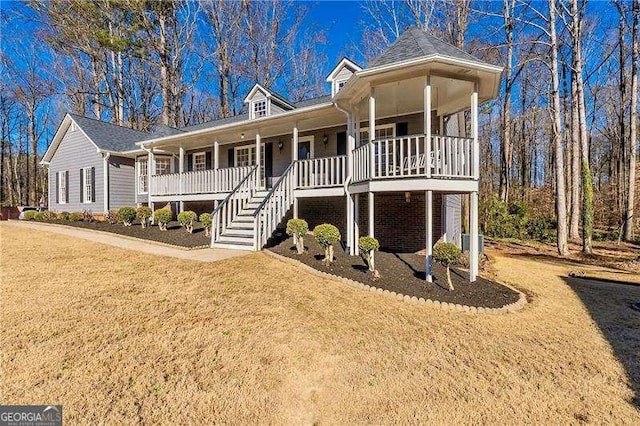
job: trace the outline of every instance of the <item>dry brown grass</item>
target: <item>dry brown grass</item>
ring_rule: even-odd
[[[451,313],[381,297],[303,272],[262,254],[204,264],[140,254],[54,234],[1,226],[2,251],[0,400],[4,403],[63,403],[67,423],[202,423],[206,422],[251,423],[552,423],[583,422],[626,424],[640,422],[640,414],[632,402],[640,379],[633,370],[640,345],[640,315],[633,313],[618,314],[630,300],[640,300],[639,287],[625,286],[596,302],[568,286],[562,278],[572,266],[526,258],[497,257],[494,264],[499,277],[534,295],[532,303],[516,314],[489,316]],[[601,326],[613,320],[619,325],[616,332]]]

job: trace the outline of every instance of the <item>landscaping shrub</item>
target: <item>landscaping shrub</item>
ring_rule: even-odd
[[[481,202],[479,212],[484,234],[488,236],[500,238],[516,238],[521,239],[530,238],[540,240],[548,240],[552,234],[554,226],[554,221],[547,218],[532,218],[531,212],[533,209],[529,205],[522,201],[517,201],[507,204],[495,196],[491,196]]]
[[[197,214],[192,211],[184,211],[179,213],[177,218],[180,225],[186,229],[188,233],[193,233],[193,225],[197,218]]]
[[[555,241],[557,232],[557,222],[552,218],[542,216],[531,220],[529,223],[527,228],[529,237],[539,241],[547,242],[551,242]]]
[[[141,206],[136,209],[136,218],[140,221],[142,228],[146,228],[152,216],[152,212],[150,208],[146,206]]]
[[[106,215],[105,218],[106,221],[111,224],[117,224],[121,222],[121,219],[117,210],[109,210]]]
[[[369,236],[364,236],[359,238],[358,245],[359,249],[369,268],[369,271],[377,275],[375,268],[375,256],[374,258],[375,251],[378,251],[380,246],[379,242],[376,238]]]
[[[331,263],[333,260],[333,245],[340,240],[341,236],[338,228],[330,224],[325,223],[315,227],[313,232],[316,240],[320,246],[324,247],[325,253],[325,257],[324,259],[325,263]]]
[[[73,212],[69,214],[69,219],[67,220],[74,222],[78,222],[83,220],[83,216],[82,213],[77,212]]]
[[[161,231],[167,231],[167,225],[172,219],[172,211],[166,208],[162,208],[155,211],[154,216],[154,221],[157,223],[158,227]]]
[[[286,231],[287,235],[293,236],[294,241],[298,254],[304,254],[304,236],[308,233],[309,229],[308,223],[302,219],[291,219],[287,221]]]
[[[433,248],[433,259],[439,263],[446,267],[447,281],[449,290],[454,290],[451,280],[450,273],[450,267],[455,265],[459,263],[461,254],[460,250],[455,244],[442,242],[436,244]]]
[[[36,221],[40,222],[44,221],[43,213],[41,212],[35,212],[34,219]]]
[[[82,213],[83,221],[88,222],[92,222],[94,221],[94,217],[92,211],[88,210],[84,210]]]
[[[30,210],[30,211],[25,212],[24,216],[24,220],[32,221],[36,219],[36,216],[38,212],[34,210]]]
[[[68,221],[69,219],[70,213],[65,211],[64,211],[58,214],[58,220]]]
[[[118,214],[124,226],[131,226],[133,222],[133,221],[136,217],[136,210],[132,207],[123,207],[118,210]]]
[[[202,213],[199,217],[199,222],[203,225],[205,232],[205,236],[210,236],[210,232],[212,223],[212,218],[210,213]]]
[[[42,213],[42,217],[41,217],[43,221],[52,221],[57,219],[59,217],[58,216],[55,212],[47,210],[43,212]]]

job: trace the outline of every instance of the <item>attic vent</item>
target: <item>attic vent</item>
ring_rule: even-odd
[[[72,120],[70,127],[70,131],[72,131],[73,132],[78,130],[77,124],[73,121]]]

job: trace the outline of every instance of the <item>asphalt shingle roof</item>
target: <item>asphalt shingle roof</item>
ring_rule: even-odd
[[[470,61],[482,62],[470,54],[429,34],[417,27],[413,26],[408,28],[393,44],[386,49],[368,65],[368,68],[376,67],[417,58],[434,54]]]
[[[147,138],[151,135],[150,134],[98,120],[89,118],[79,115],[69,114],[87,136],[101,149],[117,152],[136,150],[140,148],[134,144]]]

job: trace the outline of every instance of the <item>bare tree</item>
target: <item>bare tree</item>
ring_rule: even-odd
[[[636,149],[638,142],[637,138],[638,126],[638,63],[640,60],[638,25],[640,10],[640,0],[633,0],[633,17],[631,34],[632,40],[631,72],[630,127],[629,156],[629,170],[628,189],[625,220],[624,237],[627,240],[631,240],[634,235],[634,199],[636,187],[636,158],[637,154]]]

